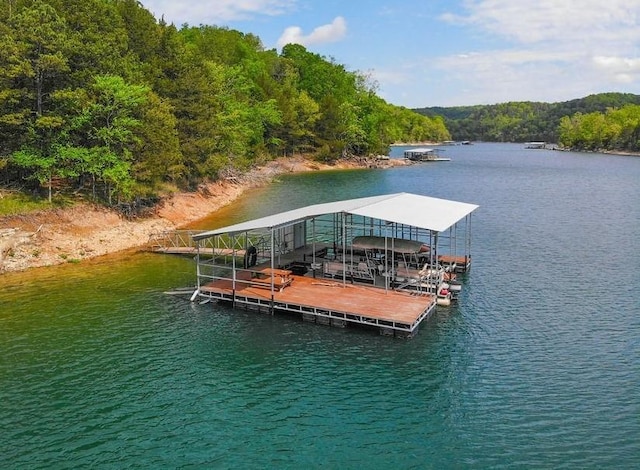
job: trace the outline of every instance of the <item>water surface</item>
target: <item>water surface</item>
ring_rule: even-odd
[[[640,158],[521,149],[520,145],[480,144],[445,148],[452,161],[383,170],[356,170],[283,176],[277,183],[249,194],[231,208],[204,223],[209,228],[318,202],[404,191],[480,204],[473,218],[473,265],[457,308],[440,309],[411,341],[388,338],[357,329],[337,329],[303,323],[294,317],[262,315],[210,304],[199,305],[163,293],[168,290],[196,283],[192,260],[143,253],[112,256],[93,261],[0,276],[0,464],[1,468],[154,467],[211,468],[477,468],[498,467],[589,468],[630,468],[640,466],[640,249]]]

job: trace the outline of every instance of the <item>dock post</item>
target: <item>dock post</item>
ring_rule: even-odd
[[[316,321],[316,316],[311,313],[306,313],[306,312],[302,314],[302,319],[304,320],[302,321],[315,323]]]
[[[381,336],[394,336],[394,331],[392,328],[384,327],[380,327],[379,332]]]

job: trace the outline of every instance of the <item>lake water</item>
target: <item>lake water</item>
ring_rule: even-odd
[[[640,468],[640,158],[523,149],[521,145],[480,144],[445,148],[452,161],[381,170],[358,170],[286,176],[267,188],[256,190],[201,226],[209,228],[317,202],[403,191],[479,204],[473,219],[472,266],[457,308],[439,309],[412,340],[393,339],[354,328],[338,329],[303,323],[296,318],[235,311],[222,306],[193,304],[162,292],[196,283],[192,260],[141,253],[131,253],[0,277],[0,468],[9,468],[465,468]]]

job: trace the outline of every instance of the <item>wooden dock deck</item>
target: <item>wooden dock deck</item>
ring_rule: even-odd
[[[280,310],[302,314],[304,320],[341,327],[351,323],[378,327],[381,334],[409,337],[416,333],[421,321],[428,317],[435,310],[436,300],[435,296],[427,294],[418,295],[402,291],[386,290],[382,288],[355,284],[346,284],[326,279],[291,275],[293,281],[286,288],[272,292],[264,286],[251,285],[248,279],[236,281],[236,288],[234,293],[232,281],[226,279],[213,281],[200,287],[200,296],[242,304],[269,311]]]

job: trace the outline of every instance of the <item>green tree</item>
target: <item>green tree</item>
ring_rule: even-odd
[[[285,47],[281,53],[264,49],[258,36],[224,28],[206,26],[177,28],[157,20],[137,0],[0,0],[0,59],[0,175],[4,181],[21,181],[21,177],[31,177],[43,185],[86,189],[90,180],[94,197],[127,199],[160,191],[171,185],[193,188],[204,179],[216,179],[231,169],[244,169],[279,155],[304,152],[332,160],[342,155],[384,152],[393,140],[430,138],[446,134],[441,121],[387,103],[376,95],[376,89],[367,76],[346,70],[344,66],[295,44]]]
[[[131,150],[139,141],[135,132],[141,126],[140,111],[148,99],[149,89],[144,86],[126,84],[122,78],[117,76],[97,76],[90,92],[88,105],[74,122],[72,134],[76,143],[85,142],[82,146],[86,151],[68,145],[63,147],[62,154],[78,156],[78,164],[82,172],[88,173],[91,177],[95,192],[95,180],[101,180],[105,182],[106,197],[111,205],[113,195],[117,196],[118,200],[131,198],[133,194],[134,181],[131,171],[133,159]]]
[[[139,187],[139,192],[150,193],[159,189],[163,183],[177,184],[184,178],[185,172],[184,162],[179,143],[177,128],[177,122],[170,105],[153,92],[149,92],[147,102],[142,105],[140,126],[134,129],[137,138],[132,149],[133,162],[132,173]]]
[[[565,147],[586,150],[637,150],[640,146],[640,105],[628,105],[618,109],[608,109],[605,113],[597,112],[583,114],[579,112],[569,117],[563,117],[560,122],[559,127],[560,144]]]
[[[3,122],[10,125],[20,138],[21,142],[20,150],[14,152],[12,158],[14,164],[27,170],[29,178],[37,180],[41,184],[48,183],[48,200],[52,201],[52,186],[54,177],[64,177],[69,173],[56,150],[59,135],[66,122],[66,116],[57,109],[58,84],[65,81],[61,78],[69,72],[67,52],[68,39],[66,23],[50,5],[37,0],[28,8],[24,8],[12,16],[9,22],[13,39],[4,39],[10,46],[9,56],[5,56],[5,61],[9,63],[11,72],[4,77],[9,88],[6,95],[11,97],[11,111],[3,116]]]
[[[520,142],[531,140],[538,140],[550,142],[559,142],[560,121],[564,117],[569,117],[579,113],[583,115],[595,112],[604,114],[609,109],[618,109],[629,104],[640,105],[640,95],[616,93],[605,93],[557,103],[523,102],[513,102],[491,105],[466,106],[446,108],[438,107],[417,109],[416,111],[429,117],[440,116],[444,118],[446,126],[450,131],[453,138],[460,140],[490,140]]]
[[[68,28],[68,42],[69,57],[68,61],[71,69],[69,86],[86,88],[90,87],[95,76],[104,75],[117,75],[123,77],[128,83],[140,78],[139,62],[136,55],[132,53],[129,47],[129,37],[124,20],[117,8],[117,2],[110,0],[48,0],[48,3],[54,6],[60,16],[64,18]]]
[[[608,120],[617,130],[616,134],[611,143],[611,148],[630,150],[636,151],[640,149],[640,105],[626,105],[619,109],[612,109],[607,113]]]

